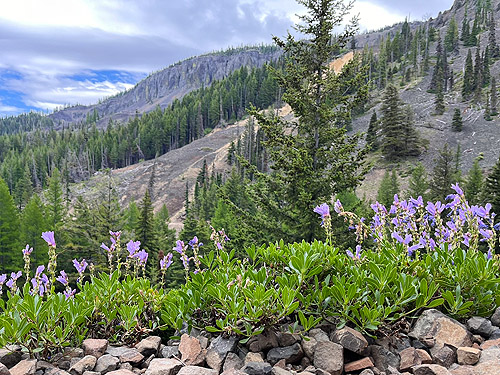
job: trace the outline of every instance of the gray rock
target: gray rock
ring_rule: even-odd
[[[101,373],[96,371],[86,371],[82,374],[85,375],[101,375]]]
[[[301,341],[301,337],[297,334],[293,334],[289,332],[278,332],[277,335],[278,342],[281,347],[291,346],[296,343]]]
[[[11,375],[31,375],[35,374],[36,370],[36,366],[37,360],[35,359],[25,359],[23,360],[22,360],[13,367],[9,371]]]
[[[315,347],[317,343],[316,339],[309,337],[309,340],[306,340],[305,337],[302,341],[302,347],[305,354],[308,358],[312,359],[314,355],[314,353]]]
[[[432,357],[435,363],[436,364],[440,365],[446,368],[448,368],[454,363],[457,361],[457,357],[456,353],[453,349],[448,346],[443,346],[443,347],[437,350],[436,350],[432,353]]]
[[[136,375],[135,373],[130,370],[126,369],[117,369],[119,370],[112,371],[106,374],[109,375]]]
[[[95,356],[91,355],[87,355],[81,359],[78,360],[69,370],[70,374],[75,375],[81,375],[86,371],[92,371],[96,365],[97,359]]]
[[[0,362],[8,368],[10,368],[14,366],[21,361],[22,357],[22,353],[19,351],[13,351],[5,349],[0,349]]]
[[[160,357],[165,358],[179,357],[180,356],[179,347],[180,346],[163,346],[160,350]]]
[[[329,342],[318,342],[316,346],[313,361],[314,366],[322,369],[328,372],[332,375],[341,375],[343,371],[344,358],[343,351],[343,347],[339,344],[328,341]]]
[[[240,369],[244,366],[244,362],[242,359],[241,360],[237,354],[230,352],[229,352],[226,357],[223,367],[223,371],[226,371],[231,369],[234,368],[239,370]],[[257,353],[252,353],[255,354]]]
[[[446,368],[439,365],[433,364],[422,364],[424,365],[415,366],[413,369],[413,374],[416,375],[451,375],[451,374]]]
[[[155,357],[154,353],[153,355],[152,353],[148,358],[143,361],[140,365],[141,368],[145,369],[149,367],[149,365],[151,362]]]
[[[374,372],[370,369],[365,369],[358,375],[374,375]]]
[[[368,345],[367,341],[361,333],[349,327],[344,327],[343,329],[337,330],[332,334],[332,341],[339,344],[344,348],[358,354],[362,354]]]
[[[132,364],[133,365],[137,365],[144,360],[144,355],[140,354],[138,350],[134,348],[125,348],[128,350],[123,351],[119,356],[120,362],[128,362]]]
[[[500,328],[494,326],[492,331],[489,337],[490,340],[495,340],[500,338]]]
[[[61,369],[55,368],[45,369],[44,375],[71,375],[66,371]],[[83,374],[87,373],[87,371]]]
[[[177,360],[173,359],[155,358],[151,362],[148,368],[145,373],[147,375],[174,375],[178,373],[178,372],[183,366],[181,362]]]
[[[242,369],[243,372],[250,375],[272,375],[272,371],[273,369],[270,364],[263,362],[248,362]]]
[[[121,361],[117,358],[109,354],[106,354],[97,359],[96,365],[94,369],[97,372],[104,374],[108,373],[108,372],[116,370],[120,362]]]
[[[82,342],[83,353],[85,355],[91,355],[97,358],[98,358],[103,355],[106,351],[108,344],[108,340],[102,339],[87,339]]]
[[[321,342],[330,341],[329,337],[328,336],[323,330],[319,328],[316,328],[309,331],[309,336],[313,338],[318,342]]]
[[[215,370],[197,366],[186,366],[182,368],[181,369],[177,375],[216,375],[219,373]]]
[[[369,351],[374,361],[376,368],[382,371],[387,371],[389,365],[395,368],[399,368],[400,364],[400,360],[398,356],[385,348],[381,346],[377,345],[369,345]]]
[[[279,367],[273,367],[272,371],[272,375],[292,375],[292,373],[290,371],[283,369]],[[303,374],[305,373],[300,373]]]
[[[8,369],[4,364],[0,363],[0,375],[11,375]]]
[[[294,363],[299,361],[303,356],[303,351],[301,345],[297,343],[293,344],[295,345],[284,347],[279,347],[271,349],[267,354],[267,360],[272,366],[280,360],[283,359],[288,363]]]
[[[218,336],[217,338],[212,341],[207,351],[206,360],[207,364],[210,368],[214,369],[219,372],[222,368],[222,364],[228,352],[235,351],[237,343],[237,338],[233,337],[227,338],[223,338],[222,336]]]
[[[161,338],[157,336],[150,336],[140,341],[135,347],[144,357],[148,357],[153,354],[156,356],[159,350],[161,343]]]
[[[469,330],[474,334],[478,334],[486,338],[489,338],[494,329],[490,320],[480,317],[473,317],[468,320],[466,325]]]
[[[499,327],[500,327],[500,307],[498,307],[493,314],[490,319],[492,324],[493,325]]]
[[[266,351],[272,348],[279,347],[277,336],[275,332],[271,330],[267,330],[262,333],[250,339],[247,344],[248,347],[251,352],[257,352]]]

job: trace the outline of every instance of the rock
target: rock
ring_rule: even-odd
[[[362,354],[367,347],[368,343],[361,333],[349,327],[345,327],[340,330],[336,330],[332,335],[332,341],[339,344],[344,348],[358,354]]]
[[[251,338],[248,343],[248,347],[250,351],[255,352],[266,351],[272,348],[278,347],[279,346],[276,333],[271,330],[266,330],[261,334]]]
[[[247,375],[247,374],[240,370],[235,369],[231,369],[226,371],[225,371],[220,375]]]
[[[340,344],[338,344],[328,341],[323,341],[317,343],[314,355],[313,362],[314,366],[318,368],[322,369],[328,372],[332,375],[338,375],[342,374],[344,361],[343,348]]]
[[[0,362],[8,368],[10,368],[14,366],[21,361],[22,357],[22,353],[19,351],[13,351],[6,349],[0,349]]]
[[[289,371],[279,367],[273,367],[272,371],[272,375],[291,375],[293,374]],[[303,374],[302,372],[301,374]]]
[[[273,367],[278,367],[284,369],[286,369],[286,364],[285,360],[281,359],[283,360],[278,361]]]
[[[474,368],[475,367],[463,365],[465,366],[459,366],[458,364],[454,364],[449,370],[449,372],[453,375],[476,375],[474,369]]]
[[[179,357],[180,353],[179,352],[179,346],[175,345],[177,346],[163,346],[160,350],[160,357],[165,358],[170,358],[175,357],[173,356]]]
[[[473,317],[469,319],[468,320],[466,324],[466,325],[470,332],[474,334],[478,334],[486,338],[488,338],[494,329],[490,320],[480,317]]]
[[[494,347],[500,347],[500,339],[496,339],[494,340],[488,340],[481,344],[480,348],[483,350],[488,349]]]
[[[101,373],[100,372],[92,371],[86,371],[82,374],[85,375],[101,375]]]
[[[120,363],[119,368],[119,369],[123,369],[132,371],[133,370],[133,366],[130,363],[126,362],[122,362],[124,363]]]
[[[69,373],[63,370],[56,368],[45,369],[44,375],[70,375]],[[89,371],[87,371],[83,373],[85,374]]]
[[[420,349],[416,349],[416,352],[420,359],[422,365],[423,364],[430,364],[432,363],[432,359],[428,352],[426,350]]]
[[[96,365],[94,369],[97,372],[104,374],[108,373],[108,372],[116,370],[120,362],[121,361],[117,358],[109,354],[106,354],[97,359]]]
[[[307,357],[303,357],[300,362],[300,366],[303,368],[306,368],[311,365],[311,360]]]
[[[493,326],[493,329],[489,337],[490,340],[499,339],[500,337],[500,328]]]
[[[267,354],[267,360],[272,366],[281,359],[285,359],[286,363],[294,363],[299,361],[303,356],[303,351],[301,345],[298,343],[293,344],[295,345],[284,347],[279,347],[271,349]]]
[[[472,346],[472,334],[461,324],[455,320],[434,309],[430,309],[423,312],[415,324],[412,331],[409,333],[410,337],[420,340],[425,344],[425,340],[431,337],[435,339],[435,344],[431,349],[431,353],[434,357],[434,353],[446,345],[456,348],[464,346]]]
[[[81,375],[86,371],[92,371],[96,365],[97,359],[95,356],[91,355],[87,355],[80,359],[69,369],[69,373],[73,375]]]
[[[106,374],[109,375],[136,375],[135,373],[130,370],[126,369],[120,369],[118,370],[112,371]]]
[[[155,358],[151,362],[148,368],[145,373],[147,375],[173,375],[177,374],[179,370],[183,367],[182,362],[175,359]]]
[[[7,367],[2,363],[0,363],[0,375],[11,375]]]
[[[390,375],[401,375],[401,373],[395,368],[389,365],[387,369],[386,373]]]
[[[491,323],[495,326],[500,327],[500,307],[498,307],[493,314],[490,319]]]
[[[451,375],[449,371],[446,368],[439,365],[433,364],[422,364],[424,365],[419,365],[414,367],[413,370],[413,374],[416,375]]]
[[[135,347],[144,357],[148,357],[153,354],[156,356],[158,353],[161,343],[161,338],[157,336],[150,336],[140,341]]]
[[[203,363],[205,359],[206,355],[206,350],[202,350],[200,342],[197,338],[190,336],[184,333],[181,337],[181,341],[178,349],[182,356],[181,359],[185,364],[197,366]]]
[[[140,367],[143,369],[147,369],[152,360],[156,357],[154,356],[156,355],[152,354],[140,364]]]
[[[262,355],[260,353],[256,353],[250,352],[245,356],[244,363],[245,364],[249,362],[264,362]]]
[[[444,367],[448,368],[454,363],[455,363],[457,358],[456,353],[453,349],[448,346],[443,346],[443,347],[439,349],[434,351],[434,353],[432,353],[432,357],[435,363]]]
[[[119,356],[120,362],[127,362],[133,365],[137,365],[144,360],[144,355],[140,354],[138,350],[134,348],[126,348],[126,350],[122,351]]]
[[[316,339],[309,337],[309,340],[303,339],[302,342],[302,347],[305,354],[308,358],[312,359],[314,355],[314,353],[315,347],[317,343]]]
[[[481,352],[481,357],[480,355],[479,363],[494,362],[498,362],[500,359],[500,348],[495,347],[491,347],[493,348],[486,349]]]
[[[218,372],[215,370],[197,366],[184,366],[178,373],[178,375],[218,375]]]
[[[395,368],[399,368],[400,362],[399,356],[396,355],[382,346],[374,345],[369,345],[369,351],[377,368],[382,371],[386,371],[389,365]]]
[[[223,371],[226,371],[233,368],[237,369],[241,369],[244,365],[244,361],[238,357],[238,355],[234,353],[230,352],[229,352],[226,357],[223,367]]]
[[[344,370],[346,373],[355,372],[365,369],[373,367],[374,365],[370,358],[366,357],[356,361],[350,362],[344,365]]]
[[[248,362],[242,369],[243,373],[251,375],[272,375],[272,371],[273,369],[270,364],[263,362]]]
[[[461,347],[457,349],[457,361],[459,365],[474,365],[479,361],[481,354],[481,350],[469,347]]]
[[[423,344],[420,340],[412,340],[411,346],[417,349],[427,349],[427,346]]]
[[[9,371],[11,375],[30,375],[35,374],[37,360],[33,359],[24,359],[19,362],[13,367]]]
[[[417,352],[417,351],[414,347],[410,347],[400,352],[400,364],[399,369],[400,371],[404,371],[408,370],[414,366],[422,364],[421,358],[420,357]]]
[[[309,337],[310,337],[314,338],[317,342],[321,342],[330,341],[329,337],[328,336],[323,330],[319,328],[316,328],[309,331]]]
[[[83,352],[85,356],[90,355],[96,357],[94,358],[98,358],[101,356],[106,352],[108,344],[108,340],[102,339],[85,339],[82,344]]]
[[[222,364],[228,352],[236,350],[237,338],[233,337],[227,338],[223,338],[222,336],[218,336],[217,338],[212,341],[207,351],[206,358],[207,365],[218,372],[221,370]]]
[[[282,347],[291,346],[296,343],[301,341],[301,337],[297,334],[293,334],[289,332],[278,332],[277,335],[278,344]]]
[[[370,369],[366,369],[362,371],[359,375],[375,375],[373,371]]]

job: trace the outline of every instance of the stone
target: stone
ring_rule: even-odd
[[[493,314],[490,319],[490,320],[493,326],[500,327],[500,307],[498,307]]]
[[[122,352],[121,352],[119,356],[120,362],[127,362],[133,365],[137,365],[144,360],[144,355],[140,354],[138,350],[134,348],[125,348],[128,349]]]
[[[389,365],[395,368],[399,368],[400,362],[399,356],[393,353],[385,348],[381,346],[375,345],[370,345],[368,349],[373,360],[377,368],[382,371],[386,371]]]
[[[339,344],[328,341],[323,341],[317,343],[314,355],[313,362],[314,366],[328,372],[332,375],[341,375],[343,371],[344,358],[343,351],[343,347]]]
[[[108,372],[116,370],[120,362],[121,361],[117,358],[109,354],[105,354],[97,359],[96,365],[94,369],[94,371],[104,374],[108,373]]]
[[[494,326],[492,331],[489,337],[490,340],[499,339],[500,337],[500,328]]]
[[[108,346],[105,352],[105,354],[109,354],[116,357],[120,357],[122,354],[131,350],[135,350],[136,352],[136,349],[127,347],[122,347]]]
[[[195,365],[193,366],[201,365],[205,360],[207,350],[202,350],[200,342],[197,338],[190,336],[184,333],[181,337],[181,341],[179,347],[179,351],[182,355],[181,360],[187,365]]]
[[[95,356],[91,355],[87,355],[77,361],[69,370],[69,373],[73,375],[81,375],[86,371],[92,371],[96,365],[97,359]]]
[[[206,358],[206,362],[209,367],[216,370],[218,372],[221,370],[223,362],[228,352],[235,351],[237,343],[237,338],[234,337],[224,338],[221,336],[217,336],[211,343],[207,351]]]
[[[222,375],[247,375],[247,374],[240,370],[235,369],[232,369],[225,371],[220,374]]]
[[[81,348],[70,347],[66,347],[63,352],[63,356],[69,358],[74,358],[78,357],[79,358],[83,358],[85,354],[84,355],[84,350]]]
[[[297,334],[293,334],[289,332],[278,332],[277,335],[278,344],[282,347],[291,346],[296,343],[301,341],[301,337]]]
[[[151,362],[148,368],[145,373],[147,375],[173,375],[177,374],[179,370],[183,367],[182,362],[175,359],[155,358]]]
[[[480,317],[473,317],[469,319],[468,318],[466,325],[470,332],[474,334],[478,334],[486,338],[488,338],[494,329],[490,320]]]
[[[4,364],[0,363],[0,375],[11,375],[8,369]]]
[[[286,363],[295,363],[301,360],[304,354],[301,345],[298,343],[293,344],[295,345],[284,347],[279,347],[271,349],[267,354],[267,361],[272,365],[276,364],[280,359],[285,359]]]
[[[427,349],[427,346],[423,344],[420,340],[412,340],[411,346],[417,349]]]
[[[251,375],[272,375],[272,371],[273,369],[269,363],[263,362],[249,362],[241,369],[243,373]]]
[[[289,371],[279,367],[273,367],[272,371],[272,375],[291,375],[293,374]],[[302,373],[300,374],[305,374],[303,373]]]
[[[126,369],[117,369],[119,370],[112,371],[106,374],[109,375],[136,375],[135,373],[130,370]]]
[[[160,350],[160,357],[165,358],[179,357],[180,353],[179,350],[179,346],[175,345],[177,346],[163,346]]]
[[[317,342],[321,342],[330,341],[329,337],[328,336],[323,330],[319,328],[316,328],[309,331],[309,337],[310,337],[314,338]]]
[[[119,369],[123,369],[132,371],[133,370],[133,366],[130,363],[126,362],[122,362],[124,363],[120,363],[119,368]]]
[[[474,365],[479,361],[481,354],[481,350],[469,347],[461,347],[457,349],[457,361],[459,365]]]
[[[308,340],[304,339],[302,341],[302,347],[305,354],[308,358],[312,359],[314,355],[314,353],[315,347],[317,343],[316,339],[315,339],[311,337],[310,336]]]
[[[36,368],[37,360],[33,359],[24,359],[17,363],[14,367],[10,368],[10,370],[9,371],[11,375],[31,375],[35,374],[36,370]]]
[[[90,355],[94,356],[94,357],[98,358],[104,354],[106,352],[108,344],[108,340],[102,339],[87,339],[82,342],[83,353],[85,356]]]
[[[261,353],[258,353],[250,352],[245,356],[244,363],[245,364],[249,362],[264,362],[264,360]]]
[[[453,375],[476,375],[474,369],[474,367],[465,365],[461,366],[457,365],[459,364],[454,364],[449,370],[449,372]]]
[[[389,365],[386,372],[389,375],[401,375],[401,373],[395,368]]]
[[[361,333],[349,327],[344,327],[343,329],[337,330],[332,334],[332,341],[339,344],[344,348],[358,354],[362,354],[368,345],[367,341]]]
[[[420,359],[421,364],[430,364],[432,363],[432,359],[428,352],[426,350],[420,349],[416,349],[416,352]]]
[[[366,369],[362,371],[359,375],[375,375],[373,371],[370,369]]]
[[[67,371],[59,369],[60,368],[51,368],[45,370],[44,375],[70,375]],[[93,372],[87,371],[86,372],[85,370],[84,375],[89,372],[91,373]]]
[[[140,341],[135,347],[144,357],[148,357],[153,354],[156,356],[158,353],[161,343],[161,338],[157,336],[150,336]]]
[[[153,355],[152,353],[148,358],[143,361],[140,365],[141,368],[145,369],[149,367],[149,365],[151,362],[155,357],[154,353]]]
[[[452,364],[456,362],[457,358],[456,352],[451,348],[448,346],[443,346],[443,347],[437,350],[436,350],[432,353],[432,357],[435,363],[442,366],[446,368],[449,368]]]
[[[100,372],[92,371],[86,371],[82,374],[85,375],[101,375],[101,373]]]
[[[369,368],[374,367],[374,365],[370,358],[366,357],[356,361],[350,362],[344,365],[344,371],[347,373],[361,371],[361,370]]]
[[[237,354],[230,352],[229,352],[226,357],[223,367],[223,371],[226,371],[232,368],[240,369],[244,366],[244,362],[242,359],[241,360]]]
[[[424,365],[419,365],[414,367],[413,370],[413,374],[416,375],[451,375],[449,371],[446,368],[436,364],[422,364]]]
[[[494,347],[500,347],[500,339],[496,339],[494,340],[488,340],[481,344],[480,347],[483,350],[488,349]]]
[[[472,334],[461,324],[457,321],[445,315],[439,311],[434,309],[430,309],[425,311],[424,311],[418,319],[409,335],[412,338],[420,340],[425,344],[425,340],[429,338],[435,338],[435,343],[430,350],[432,355],[446,345],[456,348],[464,346],[472,346]]]
[[[311,365],[311,360],[307,357],[304,356],[301,360],[300,362],[300,366],[303,368],[306,368]]]
[[[414,366],[422,364],[421,358],[419,356],[416,349],[414,347],[410,347],[406,349],[405,349],[399,353],[400,355],[400,360],[399,371],[406,371],[413,367]]]
[[[283,360],[278,361],[273,367],[278,367],[284,369],[286,369],[286,364],[285,360],[281,359]]]
[[[176,374],[179,375],[218,375],[218,372],[215,370],[197,366],[186,366],[181,368],[181,370]]]
[[[21,361],[22,357],[22,353],[19,351],[13,351],[6,349],[0,349],[0,362],[8,368],[10,368],[14,366]]]
[[[271,330],[267,330],[260,334],[251,338],[248,343],[248,347],[250,351],[255,352],[266,351],[272,348],[278,347],[279,346],[276,333]]]

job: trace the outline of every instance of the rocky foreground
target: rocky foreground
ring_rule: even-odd
[[[135,374],[158,375],[289,375],[293,374],[312,375],[336,375],[347,374],[376,375],[410,374],[419,375],[500,375],[500,307],[490,319],[472,317],[465,326],[435,310],[427,310],[419,318],[409,332],[402,332],[380,339],[365,337],[357,331],[347,327],[339,330],[327,325],[311,330],[306,337],[286,332],[270,332],[254,337],[245,344],[240,344],[237,338],[220,336],[210,337],[205,333],[192,331],[190,335],[184,333],[178,341],[171,340],[164,346],[160,337],[152,336],[142,340],[133,347],[117,347],[109,345],[107,340],[97,339],[86,339],[81,348],[67,348],[64,353],[54,357],[51,362],[28,358],[19,347],[0,349],[0,375],[101,375],[131,375]]]

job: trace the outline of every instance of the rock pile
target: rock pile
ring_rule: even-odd
[[[311,330],[306,337],[286,332],[268,331],[251,339],[245,344],[240,344],[237,338],[220,336],[210,338],[200,332],[184,333],[179,340],[162,344],[160,337],[152,336],[142,340],[133,347],[117,347],[109,345],[108,340],[88,339],[83,342],[82,348],[71,348],[47,362],[29,358],[16,347],[0,349],[0,375],[132,375],[136,374],[155,375],[333,375],[349,374],[372,375],[500,375],[500,307],[490,319],[473,317],[464,325],[436,310],[427,310],[418,318],[411,331],[379,339],[365,337],[357,331],[348,327],[338,330],[326,325]]]

